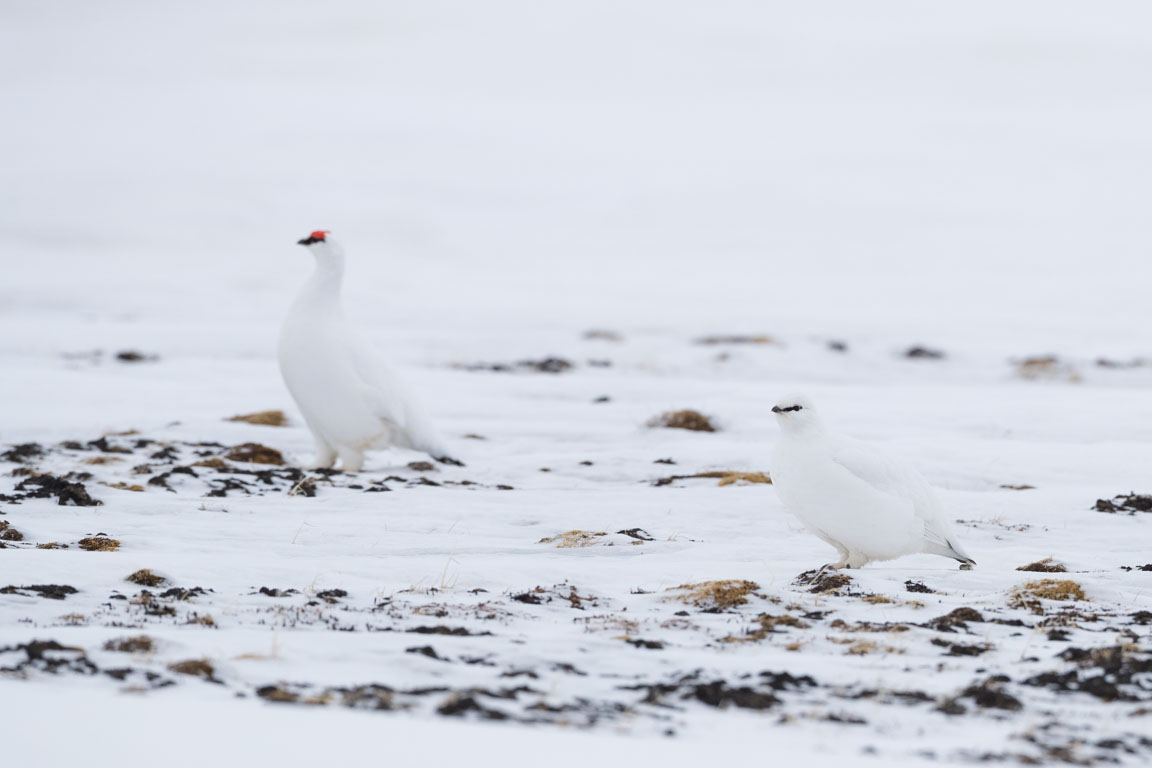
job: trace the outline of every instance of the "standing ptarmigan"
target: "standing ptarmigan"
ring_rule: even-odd
[[[911,465],[886,455],[867,443],[828,433],[809,399],[794,395],[778,402],[771,410],[776,414],[781,434],[774,451],[771,469],[772,482],[782,502],[811,532],[837,549],[840,559],[824,568],[858,568],[872,561],[888,560],[911,554],[924,553],[940,555],[961,561],[963,569],[976,564],[958,544],[938,499],[923,477]]]
[[[282,376],[315,439],[316,455],[311,468],[331,468],[339,455],[343,470],[358,471],[363,467],[365,450],[395,446],[423,451],[442,463],[460,465],[449,453],[416,400],[380,359],[376,351],[356,333],[344,317],[340,297],[344,263],[343,249],[329,237],[328,231],[315,231],[297,243],[306,247],[316,260],[315,271],[294,302],[281,328],[278,357]]]

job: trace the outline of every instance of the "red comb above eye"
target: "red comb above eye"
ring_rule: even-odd
[[[318,230],[311,232],[310,237],[317,240],[325,240],[326,234],[330,233],[330,230]]]

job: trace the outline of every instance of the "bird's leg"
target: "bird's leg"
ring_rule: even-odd
[[[824,564],[812,578],[811,581],[817,580],[824,574],[826,570],[838,570],[844,568],[852,568],[850,561],[850,554],[847,550],[837,546],[837,550],[840,558],[837,562]]]
[[[336,451],[325,441],[317,437],[315,440],[315,455],[313,461],[306,469],[327,469],[332,467],[335,463],[337,456]]]
[[[827,563],[820,567],[812,577],[809,582],[813,582],[821,578],[825,571],[829,569],[835,569],[836,565],[832,563]]]
[[[340,451],[341,468],[347,472],[360,472],[364,463],[364,455],[363,451],[351,449],[344,449]]]

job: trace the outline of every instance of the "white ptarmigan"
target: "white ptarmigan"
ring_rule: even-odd
[[[772,407],[780,427],[780,436],[773,453],[771,472],[772,483],[783,503],[811,532],[837,549],[840,559],[823,568],[858,568],[872,561],[888,560],[911,554],[928,553],[957,559],[964,569],[976,564],[958,544],[942,507],[930,486],[912,466],[860,441],[831,434],[826,429],[811,401],[802,396],[789,396]]]
[[[449,453],[417,401],[345,319],[340,297],[344,266],[343,249],[325,231],[315,231],[297,242],[311,251],[316,263],[313,275],[300,292],[289,311],[281,329],[278,354],[282,376],[313,435],[317,451],[311,468],[331,468],[339,455],[343,470],[361,471],[366,449],[395,446],[423,451],[442,463],[462,465]]]

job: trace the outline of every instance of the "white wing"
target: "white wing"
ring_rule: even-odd
[[[364,385],[366,393],[378,418],[395,432],[396,442],[403,446],[426,452],[438,459],[450,456],[417,399],[383,362],[375,348],[362,338],[356,337],[351,342],[351,346],[354,372]]]
[[[833,461],[880,492],[912,504],[914,516],[923,523],[925,540],[931,544],[960,553],[950,541],[950,528],[939,501],[929,485],[914,467],[902,460],[885,454],[869,444],[847,438],[838,438],[832,448],[831,457]]]

